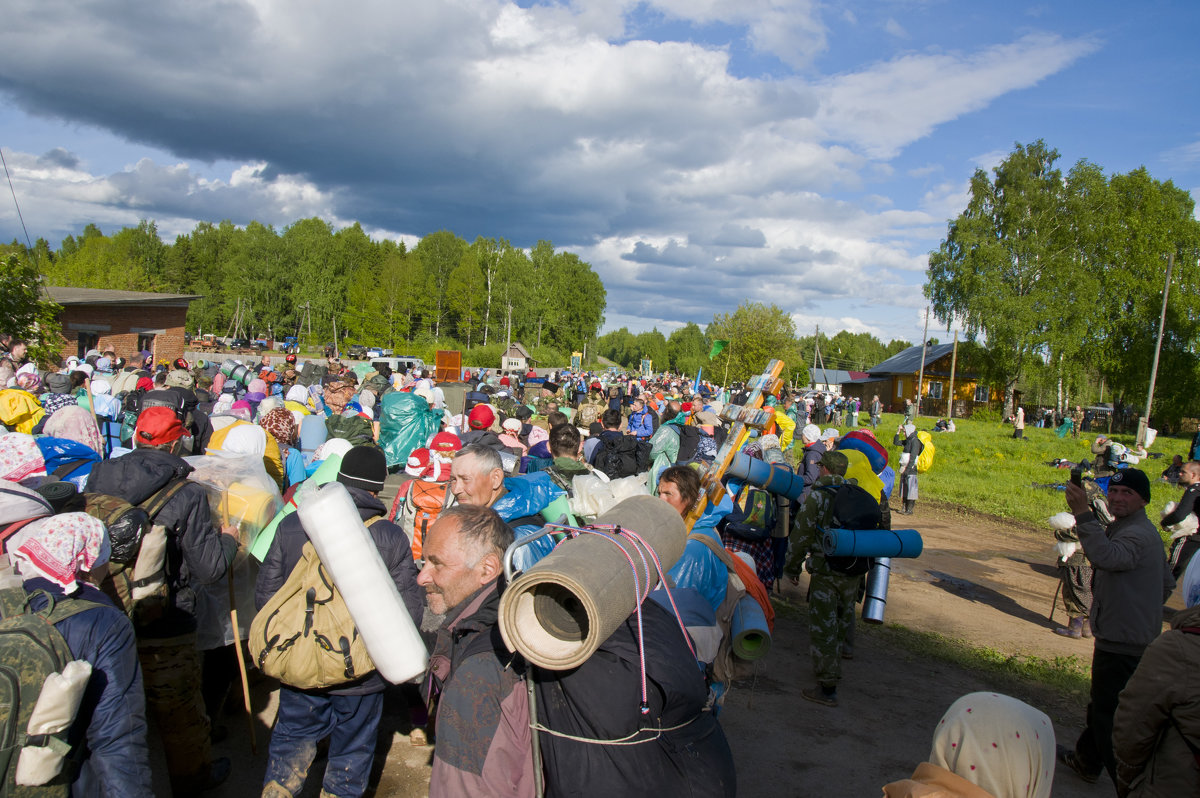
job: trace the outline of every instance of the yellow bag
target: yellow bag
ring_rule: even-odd
[[[917,433],[917,437],[923,443],[923,449],[917,460],[916,469],[918,473],[924,473],[930,470],[933,464],[936,451],[931,434],[927,431],[923,430]]]
[[[263,672],[294,688],[312,689],[336,686],[360,679],[376,669],[341,595],[320,561],[311,542],[306,542],[300,559],[285,583],[254,618],[249,631],[248,645],[255,665]]]

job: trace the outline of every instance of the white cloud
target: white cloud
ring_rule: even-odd
[[[874,158],[892,158],[902,147],[929,134],[935,126],[981,108],[1007,92],[1031,86],[1096,49],[1097,43],[1087,39],[1066,40],[1054,35],[1030,34],[1013,43],[993,46],[974,54],[911,54],[853,73],[839,76],[825,81],[823,99],[817,119],[831,139],[852,141]]]
[[[884,25],[884,30],[890,35],[897,38],[908,38],[908,33],[900,23],[893,18],[889,18]]]
[[[916,207],[900,207],[876,187],[897,171],[887,159],[943,122],[982,107],[1003,93],[1032,85],[1090,51],[1092,43],[1036,35],[973,52],[910,54],[824,79],[811,79],[812,59],[829,45],[815,0],[581,0],[522,8],[502,0],[408,3],[365,0],[352,10],[317,0],[202,0],[135,15],[66,0],[12,0],[0,38],[0,89],[24,112],[96,127],[169,153],[118,168],[89,169],[87,152],[12,153],[15,183],[29,222],[47,237],[76,231],[89,220],[109,227],[155,217],[163,234],[188,231],[198,220],[262,221],[280,226],[314,214],[339,225],[357,219],[371,235],[415,242],[421,234],[446,227],[468,238],[494,234],[524,246],[545,237],[593,262],[609,290],[608,320],[635,318],[661,325],[707,321],[746,298],[849,322],[915,305],[928,248],[944,233],[945,209],[962,197],[952,179],[930,189]],[[639,39],[636,21],[647,14],[736,31],[730,41]],[[731,71],[732,53],[744,44],[804,69],[773,77],[742,77]],[[864,195],[858,203],[832,198],[833,192]],[[0,203],[0,223],[11,230],[10,215]],[[933,176],[939,164],[909,171]],[[831,314],[830,302],[851,308]]]

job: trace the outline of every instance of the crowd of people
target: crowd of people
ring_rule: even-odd
[[[842,661],[853,657],[855,616],[869,564],[824,556],[822,530],[857,523],[853,528],[890,529],[894,488],[900,515],[913,513],[923,441],[911,411],[890,441],[903,452],[896,471],[873,431],[883,410],[876,396],[859,426],[860,402],[789,390],[761,397],[768,422],[735,442],[726,408],[751,401],[752,385],[719,386],[674,375],[465,371],[461,407],[429,372],[393,372],[382,362],[351,370],[338,361],[259,363],[154,362],[149,353],[92,351],[48,371],[26,362],[23,342],[5,339],[0,363],[0,533],[12,570],[0,576],[0,611],[9,619],[8,589],[35,596],[24,612],[68,607],[67,616],[47,615],[74,659],[91,662],[93,678],[63,738],[78,755],[69,776],[72,795],[151,796],[147,715],[157,731],[174,795],[199,795],[229,778],[231,761],[213,754],[227,697],[244,675],[247,632],[236,620],[234,593],[249,587],[255,611],[279,612],[314,558],[297,506],[298,493],[336,482],[346,489],[410,618],[425,631],[430,665],[408,701],[413,743],[433,745],[430,795],[735,795],[737,773],[719,718],[728,687],[748,666],[732,648],[731,618],[740,601],[753,602],[772,625],[770,592],[808,572],[812,683],[803,698],[836,709]],[[1078,541],[1096,573],[1090,620],[1097,646],[1087,730],[1073,749],[1056,752],[1049,718],[1006,695],[971,694],[953,704],[935,731],[931,755],[908,779],[884,786],[885,795],[1049,796],[1056,760],[1088,779],[1107,769],[1122,790],[1141,795],[1196,794],[1200,779],[1186,755],[1198,720],[1187,678],[1166,699],[1156,682],[1179,661],[1194,662],[1200,651],[1187,613],[1159,640],[1162,594],[1175,584],[1143,521],[1149,490],[1133,477],[1114,478],[1106,505],[1113,519],[1107,528],[1087,497],[1067,489]],[[508,650],[497,627],[507,551],[517,542],[512,568],[525,571],[556,548],[555,537],[531,538],[549,519],[567,529],[586,524],[620,496],[653,494],[693,522],[682,555],[659,586],[582,667],[562,673],[535,666]],[[375,670],[356,671],[345,647],[346,672],[318,687],[281,682],[261,794],[275,798],[301,794],[320,745],[327,748],[321,795],[354,797],[368,791],[387,682]],[[781,497],[726,474],[720,501],[700,502],[720,450],[736,443],[748,457],[793,472],[801,490]],[[218,462],[269,499],[259,522],[229,511],[235,488],[203,481],[205,462]],[[309,629],[295,629],[298,653]],[[1162,711],[1174,726],[1150,723]]]

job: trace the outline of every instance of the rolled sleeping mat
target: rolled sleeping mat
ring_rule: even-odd
[[[563,542],[509,585],[500,601],[499,626],[504,642],[510,650],[520,652],[528,661],[551,670],[567,670],[582,665],[635,609],[640,599],[660,581],[649,554],[638,544],[623,536],[614,541],[597,534],[585,534]],[[674,565],[684,551],[687,533],[682,517],[671,506],[657,498],[646,495],[630,497],[597,517],[596,525],[614,525],[635,531],[657,555],[664,573]],[[638,596],[635,592],[634,572],[628,558],[637,564]],[[649,580],[642,568],[643,556],[650,567]]]
[[[764,489],[773,494],[786,496],[791,499],[799,499],[805,488],[802,476],[794,473],[788,468],[771,464],[751,457],[743,452],[737,452],[726,472],[728,476]]]
[[[245,366],[232,359],[226,359],[220,367],[220,372],[225,375],[227,379],[233,380],[241,384],[245,387],[248,387],[251,381],[255,378],[255,374],[253,373]]]
[[[890,579],[890,558],[877,558],[874,565],[868,573],[865,588],[862,616],[864,622],[872,624],[882,624],[886,607],[887,595]]]
[[[291,501],[285,502],[283,506],[263,529],[256,535],[249,548],[249,554],[259,562],[263,562],[269,551],[278,527],[282,520],[295,511],[297,506],[294,496]],[[318,468],[305,482],[315,486],[320,486],[337,479],[343,454],[334,454],[323,460]]]
[[[850,449],[862,452],[867,458],[873,472],[877,474],[888,464],[888,453],[884,446],[875,438],[864,431],[856,430],[847,433],[839,439],[838,449]]]
[[[300,425],[300,444],[305,463],[311,463],[316,451],[328,438],[328,430],[324,414],[310,414],[302,418]]]
[[[425,645],[346,487],[337,481],[303,492],[297,497],[300,520],[322,563],[337,587],[379,673],[392,684],[399,684],[425,672],[428,660]]]
[[[558,497],[541,511],[541,515],[547,522],[556,523],[565,516],[568,524],[575,526],[579,525],[571,512],[567,496],[565,494]]]
[[[832,529],[824,531],[822,541],[825,556],[917,558],[923,550],[923,541],[918,531],[911,529],[889,530],[857,530]]]
[[[732,651],[737,658],[747,661],[754,661],[765,657],[771,647],[771,637],[762,607],[754,597],[748,594],[740,599],[734,609],[731,621]]]

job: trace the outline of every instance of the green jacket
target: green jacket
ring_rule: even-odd
[[[790,578],[798,577],[802,570],[806,557],[812,554],[812,572],[826,569],[822,543],[822,529],[828,527],[831,520],[833,491],[818,489],[823,487],[847,484],[857,484],[856,480],[826,473],[817,479],[812,490],[795,518],[790,534],[789,554],[783,573]]]

